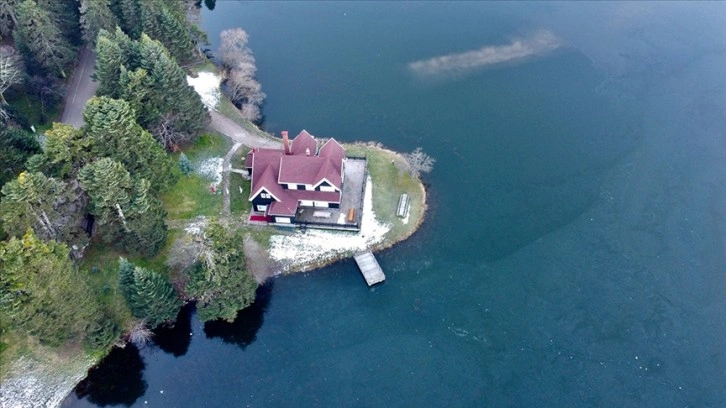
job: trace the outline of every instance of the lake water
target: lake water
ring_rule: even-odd
[[[203,23],[216,49],[220,30],[240,26],[248,32],[267,99],[265,128],[271,132],[308,130],[315,135],[347,141],[374,140],[401,152],[420,147],[437,159],[435,170],[424,178],[429,190],[429,210],[424,227],[409,240],[378,255],[388,281],[369,290],[351,260],[310,273],[277,278],[260,290],[258,302],[234,324],[202,325],[188,309],[176,330],[158,336],[158,346],[116,352],[63,406],[125,405],[167,407],[230,406],[509,406],[726,407],[726,27],[726,3],[280,3],[217,2],[213,11],[203,10]]]

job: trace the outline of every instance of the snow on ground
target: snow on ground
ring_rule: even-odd
[[[351,232],[308,229],[305,233],[298,231],[288,235],[275,235],[271,237],[271,245],[270,254],[271,258],[287,266],[287,268],[322,262],[333,258],[342,253],[366,250],[371,246],[382,241],[385,235],[390,229],[390,225],[380,223],[376,218],[373,210],[372,195],[372,182],[369,176],[366,185],[361,231],[356,233]]]
[[[74,388],[77,383],[86,376],[88,370],[94,362],[90,359],[82,357],[67,361],[40,362],[27,358],[21,358],[10,364],[7,375],[0,384],[0,407],[14,408],[37,407],[57,407]]]
[[[216,110],[221,97],[220,84],[221,80],[220,77],[210,72],[199,72],[197,78],[187,76],[187,83],[194,88],[196,92],[200,95],[202,102],[211,110]]]
[[[202,231],[203,231],[207,224],[207,217],[198,217],[188,225],[184,229],[186,233],[193,235],[200,235]]]
[[[212,181],[212,182],[217,188],[222,180],[223,165],[224,159],[220,157],[215,157],[204,160],[196,167],[196,172],[200,175]]]

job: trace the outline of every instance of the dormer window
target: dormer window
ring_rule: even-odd
[[[270,199],[271,197],[272,196],[268,193],[263,192],[262,194],[261,192],[261,198],[266,199]]]

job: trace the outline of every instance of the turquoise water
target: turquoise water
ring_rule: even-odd
[[[159,336],[159,345],[113,357],[110,372],[91,377],[82,392],[71,394],[63,406],[130,404],[147,406],[726,406],[726,120],[726,36],[724,3],[622,3],[247,3],[217,1],[214,11],[204,10],[203,21],[215,48],[220,30],[241,25],[249,34],[267,100],[264,127],[271,132],[307,130],[316,135],[347,141],[374,140],[396,150],[409,151],[419,146],[438,160],[433,172],[426,176],[430,205],[425,225],[408,241],[378,255],[388,281],[373,289],[367,289],[353,262],[347,261],[307,274],[277,278],[262,290],[255,307],[242,313],[234,325],[203,325],[187,313],[189,326]],[[421,76],[408,67],[412,62],[530,39],[539,32],[552,32],[562,45],[553,52],[467,70]],[[122,361],[134,362],[119,376]]]

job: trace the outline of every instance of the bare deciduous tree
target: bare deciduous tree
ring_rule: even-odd
[[[128,341],[132,343],[140,349],[144,347],[149,344],[154,334],[148,327],[145,321],[141,320],[136,320],[131,323],[128,334]]]
[[[424,152],[421,147],[417,147],[413,152],[409,153],[405,153],[403,156],[408,166],[407,170],[412,176],[419,177],[423,173],[427,173],[431,171],[436,160]]]
[[[221,42],[219,50],[219,55],[222,63],[226,70],[237,68],[241,63],[250,64],[255,67],[255,62],[251,52],[247,46],[249,36],[242,28],[235,28],[222,31],[220,34]]]
[[[261,87],[256,78],[256,66],[254,57],[247,45],[248,39],[248,34],[240,28],[236,28],[222,31],[219,52],[225,74],[226,93],[237,107],[244,118],[253,122],[260,118],[260,112],[259,107],[266,95],[262,92]]]
[[[178,130],[175,124],[177,123],[178,115],[173,112],[169,112],[160,118],[159,123],[151,129],[151,132],[155,137],[164,147],[167,151],[177,151],[179,146],[191,141],[195,137],[191,134]]]
[[[6,120],[8,116],[8,113],[6,109],[7,103],[4,96],[4,92],[13,85],[18,84],[22,82],[22,72],[19,66],[19,62],[16,57],[9,55],[0,55],[0,121]]]

